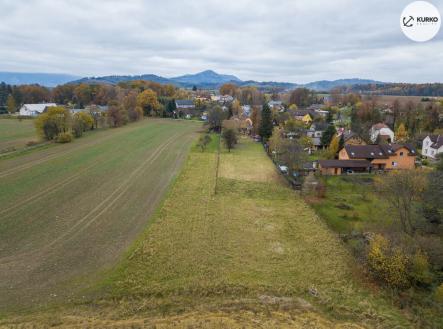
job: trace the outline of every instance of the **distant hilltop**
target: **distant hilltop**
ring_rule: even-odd
[[[60,84],[71,83],[104,84],[116,84],[127,81],[142,80],[151,81],[165,84],[169,83],[179,87],[190,88],[194,86],[198,88],[219,88],[222,84],[231,82],[239,86],[255,86],[261,88],[272,88],[293,89],[299,87],[305,87],[313,90],[322,91],[326,91],[339,86],[346,86],[372,84],[382,84],[382,82],[355,78],[329,81],[327,80],[317,81],[305,84],[300,84],[288,82],[274,82],[272,81],[262,82],[251,80],[242,80],[233,75],[220,74],[211,70],[207,70],[194,74],[190,74],[169,78],[164,77],[152,74],[136,75],[115,75],[96,77],[81,77],[65,74],[39,73],[30,73],[0,72],[0,82],[4,82],[11,85],[34,84],[50,87],[54,87]]]
[[[0,82],[3,82],[7,84],[13,85],[36,84],[48,87],[54,87],[58,85],[67,83],[80,78],[79,76],[71,75],[67,74],[47,73],[32,73],[10,72],[0,72]]]

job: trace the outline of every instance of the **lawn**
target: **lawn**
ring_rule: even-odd
[[[346,234],[352,233],[353,231],[360,232],[367,230],[371,231],[375,227],[381,228],[385,226],[389,226],[392,222],[392,216],[388,209],[388,205],[378,197],[374,190],[374,176],[370,175],[357,175],[353,176],[335,176],[325,177],[326,189],[326,198],[317,200],[311,204],[321,217],[325,219],[329,226],[336,232]]]
[[[72,143],[60,145],[7,159],[0,160],[0,265],[0,310],[8,311],[72,298],[102,271],[116,264],[122,255],[144,229],[150,215],[156,208],[173,178],[179,170],[201,125],[189,122],[151,119],[132,124],[121,128],[102,131],[76,140]]]
[[[32,141],[36,141],[39,139],[36,132],[34,125],[34,120],[28,119],[19,120],[15,118],[0,118],[0,153],[13,150],[17,150],[25,147],[28,142]]]

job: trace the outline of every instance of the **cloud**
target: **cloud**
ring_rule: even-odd
[[[72,73],[79,75],[137,74],[148,73],[171,76],[211,69],[249,79],[300,82],[351,77],[371,78],[386,81],[425,82],[443,81],[443,41],[442,32],[432,41],[425,43],[414,43],[403,36],[399,26],[399,17],[403,8],[411,1],[393,0],[355,1],[351,0],[281,0],[277,2],[268,0],[191,0],[185,1],[175,0],[149,1],[135,0],[118,1],[112,0],[0,0],[0,70],[7,71]],[[443,13],[443,2],[438,7]]]

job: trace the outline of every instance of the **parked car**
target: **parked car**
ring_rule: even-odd
[[[288,167],[285,165],[278,165],[278,167],[281,173],[286,174],[288,174]]]

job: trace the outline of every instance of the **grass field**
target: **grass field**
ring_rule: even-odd
[[[34,125],[34,120],[28,119],[19,121],[19,120],[14,118],[8,119],[4,119],[0,118],[0,153],[5,151],[9,149],[20,149],[24,147],[28,142],[33,141],[37,141],[38,139]]]
[[[28,306],[68,299],[74,296],[103,270],[115,264],[144,228],[150,215],[155,209],[186,155],[200,124],[163,120],[144,120],[118,129],[110,129],[76,140],[71,144],[59,145],[6,160],[0,160],[0,288],[0,310],[7,311]]]
[[[80,327],[233,328],[404,328],[411,327],[404,315],[377,292],[363,286],[359,281],[359,274],[351,257],[337,238],[293,190],[288,188],[276,173],[275,168],[264,152],[261,145],[244,138],[232,153],[221,151],[219,177],[216,179],[217,153],[218,141],[214,138],[207,151],[202,153],[193,147],[184,168],[143,234],[115,269],[102,275],[106,278],[85,292],[86,301],[23,317],[5,319],[0,324],[9,325],[25,321],[47,325]]]
[[[369,175],[356,175],[354,176],[337,176],[325,177],[327,186],[326,193],[326,198],[322,199],[316,200],[312,204],[320,216],[325,219],[329,226],[336,232],[348,234],[354,231],[358,232],[371,231],[376,227],[380,229],[391,225],[392,215],[387,204],[382,201],[377,195],[374,190],[373,176]]]

